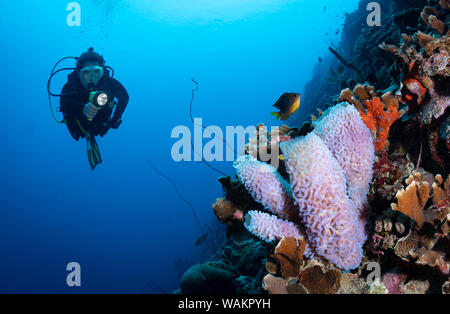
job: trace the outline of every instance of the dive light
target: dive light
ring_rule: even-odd
[[[89,102],[94,105],[101,108],[108,104],[110,100],[110,97],[108,93],[103,91],[91,91],[89,95]],[[92,119],[89,119],[89,121],[92,121]]]
[[[109,101],[109,96],[106,92],[100,91],[91,91],[89,97],[89,102],[99,107],[102,107],[106,105]]]

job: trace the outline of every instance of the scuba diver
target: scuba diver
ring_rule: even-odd
[[[105,59],[91,47],[79,57],[66,57],[58,61],[52,71],[47,87],[50,100],[50,96],[60,96],[60,110],[65,118],[59,123],[65,123],[72,137],[77,141],[81,138],[86,138],[87,146],[88,160],[92,170],[94,169],[96,165],[102,162],[100,152],[96,141],[95,136],[99,136],[103,137],[110,129],[117,129],[122,122],[121,118],[129,100],[129,96],[123,85],[117,80],[113,78],[114,71],[110,66],[105,66]],[[67,82],[63,87],[60,95],[50,93],[50,81],[55,74],[63,70],[73,70],[68,76]],[[75,68],[66,68],[55,71],[57,64],[63,60],[68,58],[72,58],[77,60]],[[50,101],[50,107],[55,118],[55,116]]]

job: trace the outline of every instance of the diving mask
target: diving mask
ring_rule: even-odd
[[[83,67],[80,71],[80,79],[89,84],[89,83],[93,83],[96,85],[102,77],[104,72],[103,67],[99,66],[86,66],[88,67]]]

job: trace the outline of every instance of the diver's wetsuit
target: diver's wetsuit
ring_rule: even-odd
[[[111,78],[107,69],[105,69],[104,74],[95,88],[96,91],[104,91],[108,93],[112,99],[117,98],[118,102],[113,115],[111,120],[111,115],[113,110],[110,106],[106,105],[101,109],[97,113],[92,121],[87,120],[83,112],[83,108],[89,101],[89,91],[82,86],[77,73],[73,72],[68,75],[68,81],[64,86],[61,93],[60,102],[60,108],[69,131],[73,138],[78,141],[80,137],[84,138],[85,134],[78,124],[77,120],[85,131],[94,136],[100,135],[101,136],[105,135],[111,125],[117,124],[121,117],[129,101],[129,96],[125,88],[118,80]],[[74,94],[69,94],[75,91],[78,92]]]

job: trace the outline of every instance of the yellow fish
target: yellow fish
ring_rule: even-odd
[[[284,93],[277,101],[273,106],[274,107],[280,110],[279,112],[272,112],[270,113],[278,119],[285,120],[286,120],[294,113],[297,111],[300,105],[300,100],[301,96],[300,94],[292,93]]]

